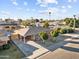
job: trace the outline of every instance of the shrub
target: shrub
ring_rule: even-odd
[[[0,51],[4,49],[2,48],[4,47],[0,46]]]
[[[55,30],[56,31],[51,31],[50,33],[52,37],[57,37],[59,33],[59,32]]]
[[[57,30],[53,30],[55,31],[51,31],[50,34],[52,37],[54,42],[55,41],[57,40],[55,38],[59,35],[59,31]]]
[[[60,32],[62,34],[69,33],[73,33],[74,31],[74,29],[70,28],[66,28],[68,29],[65,28],[63,29],[61,29]]]
[[[56,31],[60,33],[61,28],[58,28],[54,30],[56,30]]]
[[[61,28],[60,33],[63,34],[67,33],[67,29],[62,29]]]
[[[7,44],[3,45],[3,50],[9,49],[10,48],[10,44]]]
[[[49,23],[46,21],[43,26],[44,28],[48,28],[49,27]]]
[[[68,33],[73,33],[75,31],[71,28],[66,29],[68,30]]]
[[[48,37],[47,33],[43,32],[40,32],[39,34],[40,38],[44,41],[43,42],[48,39]]]

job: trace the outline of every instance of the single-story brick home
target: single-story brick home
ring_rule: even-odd
[[[44,28],[40,26],[39,27],[35,26],[29,26],[27,27],[22,29],[16,30],[13,34],[13,35],[17,35],[18,37],[18,39],[23,40],[25,42],[29,40],[39,40],[40,38],[38,34],[40,33],[38,32],[44,32],[49,33],[50,29],[48,28]]]

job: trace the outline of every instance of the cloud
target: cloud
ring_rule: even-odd
[[[34,9],[32,9],[32,11],[37,11]]]
[[[62,13],[66,13],[67,11],[67,9],[62,9],[61,11]]]
[[[28,9],[27,7],[26,11],[30,11],[29,7]]]
[[[13,3],[12,1],[13,4],[17,6],[18,4],[18,3],[14,1]]]
[[[58,4],[58,1],[56,0],[37,0],[37,3],[35,4],[40,4],[41,7],[45,7],[49,4]]]
[[[49,14],[47,13],[51,12],[51,14],[57,14],[59,10],[59,9],[54,7],[54,8],[49,7],[47,10],[39,10],[39,13],[42,14]]]
[[[12,4],[16,6],[19,4],[15,1],[17,0],[11,0]]]
[[[43,3],[42,2],[42,0],[37,0],[37,4]]]
[[[22,8],[21,7],[17,7],[18,10],[22,10]]]
[[[75,2],[77,2],[77,0],[72,0]]]
[[[61,6],[61,8],[66,8],[66,6]]]
[[[24,5],[27,6],[27,2],[24,2]]]
[[[59,9],[54,7],[54,8],[49,7],[47,11],[49,12],[56,13],[60,10]]]
[[[68,2],[77,2],[77,0],[68,0]]]
[[[13,1],[17,1],[15,0],[10,0]]]
[[[72,6],[70,5],[67,6],[68,8],[72,8]]]
[[[66,5],[68,6],[61,6],[62,9],[66,9],[71,8],[73,7],[70,5]]]
[[[6,15],[10,15],[10,12],[6,11],[1,11],[1,14]]]
[[[72,0],[68,0],[68,2],[72,2]]]
[[[42,0],[42,2],[47,3],[45,4],[52,3],[58,4],[58,1],[56,0]]]
[[[41,7],[47,7],[47,4],[40,4]]]

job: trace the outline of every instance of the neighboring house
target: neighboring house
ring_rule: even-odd
[[[1,37],[0,38],[0,46],[4,45],[8,43],[9,39],[7,36],[3,36]]]
[[[18,28],[18,24],[14,22],[8,23],[10,22],[6,23],[8,22],[0,22],[0,29],[3,28],[1,29],[8,30],[14,30]]]
[[[38,34],[40,33],[38,32],[45,32],[49,33],[50,29],[49,28],[45,28],[38,26],[40,27],[32,26],[34,27],[30,26],[29,27],[17,30],[16,30],[14,34],[17,34],[18,35],[18,39],[22,39],[24,42],[30,40],[39,40],[40,38]]]
[[[7,33],[9,33],[3,30],[0,30],[0,46],[7,44],[8,41],[10,40],[6,34]]]

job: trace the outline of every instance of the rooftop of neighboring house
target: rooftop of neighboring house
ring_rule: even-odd
[[[0,22],[0,25],[17,25],[17,23],[13,22]]]
[[[19,23],[20,22],[13,20],[15,19],[6,19],[4,20],[0,19],[0,25],[18,25]]]

